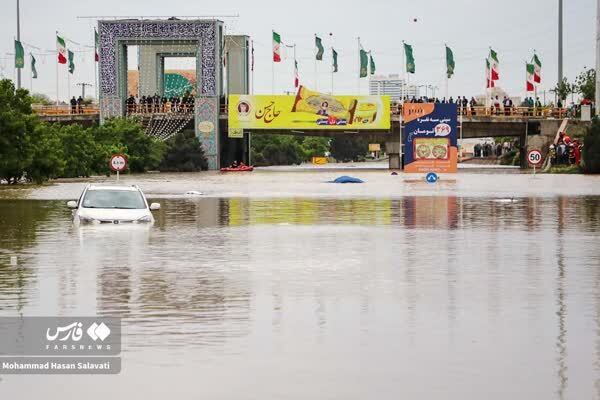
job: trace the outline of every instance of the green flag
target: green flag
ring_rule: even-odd
[[[31,60],[31,69],[32,77],[33,79],[37,79],[38,76],[36,68],[36,60],[34,56],[30,52]]]
[[[370,74],[373,75],[375,74],[376,68],[374,60],[371,54],[369,54]]]
[[[68,67],[69,73],[73,74],[73,73],[75,69],[74,58],[74,54],[72,51],[68,50]]]
[[[333,73],[338,72],[338,54],[336,50],[332,48],[333,69]]]
[[[413,53],[413,49],[411,45],[404,43],[404,48],[406,60],[406,72],[414,74],[415,72],[415,61]]]
[[[453,53],[451,49],[447,46],[446,47],[446,52],[447,72],[447,77],[450,78],[453,76],[455,67],[455,63]]]
[[[362,78],[367,77],[368,73],[368,63],[369,63],[368,59],[368,55],[366,51],[362,49],[360,51],[360,68],[359,77]]]
[[[321,60],[323,59],[324,49],[321,38],[320,38],[317,36],[315,36],[315,43],[317,50],[316,56],[316,60],[322,61]]]
[[[14,41],[15,51],[15,68],[24,68],[25,63],[24,58],[24,49],[21,42],[16,40]]]

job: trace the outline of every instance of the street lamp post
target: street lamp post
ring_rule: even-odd
[[[17,14],[17,41],[21,42],[20,41],[20,0],[17,0],[17,4],[16,2],[17,8],[16,7]],[[17,68],[17,89],[21,89],[21,68]]]
[[[595,103],[596,115],[600,115],[600,0],[597,0],[597,13],[596,20],[597,18],[596,35],[596,80]]]
[[[558,0],[558,59],[558,83],[560,84],[563,79],[563,0]]]

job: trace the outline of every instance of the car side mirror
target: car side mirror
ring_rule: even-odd
[[[159,203],[152,203],[150,206],[150,210],[153,211],[155,211],[160,210],[161,206]]]
[[[68,202],[67,203],[67,207],[71,209],[76,209],[78,205],[76,201],[70,201]]]

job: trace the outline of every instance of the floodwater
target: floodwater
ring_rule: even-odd
[[[430,186],[419,175],[390,176],[388,171],[342,171],[367,180],[362,186],[325,184],[341,172],[273,170],[244,175],[199,174],[126,176],[124,183],[139,183],[149,197],[162,205],[153,227],[101,226],[73,228],[65,201],[77,197],[85,183],[72,181],[41,187],[0,189],[0,315],[117,316],[123,318],[123,371],[116,376],[2,376],[0,382],[1,398],[167,399],[600,399],[600,177],[461,172]],[[9,256],[18,255],[19,265],[9,266]],[[184,196],[190,189],[203,194]]]

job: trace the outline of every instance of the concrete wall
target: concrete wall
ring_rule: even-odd
[[[249,37],[242,35],[225,36],[225,44],[227,61],[226,76],[228,94],[249,94],[250,89],[249,74]]]

